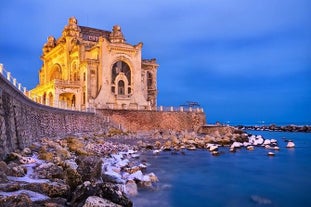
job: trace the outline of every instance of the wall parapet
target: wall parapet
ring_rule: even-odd
[[[1,76],[5,77],[8,82],[9,82],[20,91],[24,93],[26,96],[27,91],[26,87],[23,87],[22,84],[17,81],[17,79],[12,76],[11,72],[10,72],[6,70],[5,69],[2,63],[0,63],[0,76]]]

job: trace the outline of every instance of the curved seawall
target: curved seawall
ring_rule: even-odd
[[[165,130],[169,129],[174,130],[196,130],[201,126],[205,124],[205,113],[196,111],[192,112],[160,111],[162,112],[143,110],[144,111],[130,110],[115,110],[105,109],[99,110],[95,113],[74,111],[50,107],[32,101],[16,88],[6,79],[0,74],[0,126],[1,130],[0,137],[0,160],[5,158],[10,152],[17,150],[21,150],[34,142],[44,138],[51,138],[59,136],[65,136],[73,133],[84,132],[95,132],[106,129],[110,126],[118,126],[125,130],[135,132],[143,130]]]
[[[22,149],[28,146],[33,142],[45,137],[51,138],[57,136],[64,136],[71,133],[91,131],[97,131],[106,127],[108,122],[92,113],[64,110],[35,103],[14,87],[4,77],[0,75],[0,126],[1,130],[0,139],[0,159],[3,159],[9,153],[15,150]]]

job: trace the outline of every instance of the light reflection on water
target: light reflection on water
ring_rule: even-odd
[[[308,196],[311,192],[311,180],[309,177],[311,174],[311,134],[301,133],[269,132],[256,132],[252,131],[253,134],[260,134],[267,138],[273,138],[277,139],[280,147],[280,151],[275,151],[276,157],[268,157],[267,152],[272,150],[256,147],[254,151],[248,151],[244,149],[240,149],[235,153],[230,153],[228,148],[220,148],[224,153],[217,157],[212,156],[209,152],[204,150],[190,151],[186,151],[186,155],[172,155],[171,152],[162,152],[159,156],[155,156],[150,152],[143,155],[141,159],[145,159],[152,164],[148,168],[148,172],[153,172],[159,177],[160,181],[155,190],[140,190],[138,196],[132,198],[136,207],[145,206],[143,207],[188,206],[275,206],[311,206],[311,201]],[[283,137],[293,140],[296,145],[296,149],[287,149]]]

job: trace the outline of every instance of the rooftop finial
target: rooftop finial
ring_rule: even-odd
[[[118,25],[114,25],[113,28],[112,33],[110,35],[110,41],[113,43],[124,43],[125,41],[123,34],[121,30],[121,27]]]

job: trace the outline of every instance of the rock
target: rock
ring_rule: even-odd
[[[8,181],[7,175],[6,175],[4,171],[0,171],[0,183],[7,183]]]
[[[27,164],[36,163],[36,160],[34,158],[30,157],[20,157],[19,160],[19,162],[23,164]]]
[[[277,140],[276,139],[272,139],[270,140],[271,144],[276,144],[277,142]]]
[[[293,141],[290,141],[288,142],[286,147],[289,148],[294,148],[295,146],[295,145]]]
[[[31,155],[31,153],[32,153],[30,148],[24,148],[22,152],[24,155]]]
[[[15,152],[13,152],[9,154],[6,159],[7,163],[9,161],[13,161],[17,160],[22,157],[21,155]]]
[[[35,171],[37,174],[39,178],[44,179],[44,178],[51,179],[56,178],[63,179],[64,173],[63,168],[54,164],[55,163],[43,163],[35,169]]]
[[[34,203],[34,207],[62,207],[66,206],[66,203],[67,199],[58,197],[56,198],[51,198],[46,200],[36,201]]]
[[[6,163],[7,162],[1,161],[0,162],[0,171],[4,172],[6,174],[8,171],[8,167]]]
[[[156,155],[160,155],[158,154],[162,151],[160,150],[153,150],[153,154]]]
[[[81,207],[82,207],[86,199],[90,196],[97,196],[102,198],[107,199],[115,203],[125,207],[132,207],[133,205],[132,201],[129,200],[124,192],[120,191],[120,189],[117,185],[110,183],[97,183],[93,185],[92,186],[89,182],[88,185],[85,181],[85,183],[78,186],[72,194],[72,197],[69,204],[70,206]]]
[[[217,156],[221,154],[217,151],[213,151],[210,153],[214,156]]]
[[[272,142],[268,139],[266,139],[265,141],[264,139],[263,145],[270,145],[271,143]]]
[[[275,153],[273,152],[268,152],[268,156],[275,156]]]
[[[99,179],[100,179],[102,167],[102,160],[100,157],[94,156],[80,156],[76,159],[76,163],[78,164],[77,172],[82,176],[82,180],[85,181],[96,181]]]
[[[0,184],[0,191],[7,192],[11,192],[15,191],[20,190],[21,187],[19,183],[13,182],[7,182],[9,183],[4,183]]]
[[[209,151],[211,151],[209,152],[216,151],[218,150],[218,146],[216,145],[212,145],[209,147]]]
[[[101,195],[98,195],[109,200],[115,203],[125,207],[132,207],[133,205],[132,201],[127,198],[124,192],[121,192],[119,188],[110,183],[101,183],[100,185],[99,183],[100,190],[98,193]]]
[[[153,173],[149,173],[148,175],[150,179],[150,181],[154,183],[154,182],[158,182],[159,180],[157,176]]]
[[[169,150],[172,146],[172,142],[169,140],[164,143],[164,148],[165,150]]]
[[[76,170],[78,167],[77,163],[75,161],[71,160],[64,160],[66,161],[62,162],[62,166],[65,168],[70,168],[74,170]]]
[[[50,197],[61,197],[66,198],[69,194],[70,188],[67,184],[59,182],[53,182],[49,183],[30,183],[22,187],[25,189],[41,193],[42,194],[48,195]]]
[[[232,148],[239,148],[243,146],[244,145],[240,142],[236,142],[232,143],[233,144],[229,147]]]
[[[106,199],[101,198],[97,196],[91,196],[89,197],[88,197],[83,206],[84,207],[123,207],[110,201]]]
[[[186,148],[189,150],[196,150],[196,147],[194,145],[190,145]]]
[[[139,170],[140,171],[136,171],[135,173],[129,175],[128,180],[136,180],[141,181],[143,178],[143,173]]]
[[[213,137],[209,135],[205,135],[204,140],[205,144],[210,143],[214,141],[215,141],[214,137]]]
[[[172,136],[171,139],[172,144],[174,145],[178,145],[180,142],[176,136]]]
[[[33,204],[29,196],[25,194],[21,193],[23,194],[8,196],[1,197],[0,195],[0,206],[7,207],[29,207],[33,206]]]
[[[27,171],[26,167],[21,166],[16,163],[11,162],[8,166],[7,164],[8,169],[7,174],[8,176],[21,177],[25,176],[27,172]]]
[[[252,144],[248,142],[243,142],[243,146],[246,147],[250,146]]]
[[[159,149],[161,147],[161,143],[158,141],[156,141],[154,145],[155,148]]]
[[[71,189],[74,189],[79,185],[83,183],[82,178],[82,177],[76,170],[71,168],[67,168],[66,170],[65,168],[64,174],[64,178],[65,182],[69,185]]]
[[[138,194],[137,185],[135,181],[133,180],[128,180],[126,184],[125,185],[125,193],[130,196],[136,196]]]
[[[236,152],[236,149],[234,147],[230,147],[229,151],[232,152]]]
[[[254,146],[253,146],[249,145],[251,146],[247,146],[247,150],[254,150]]]

